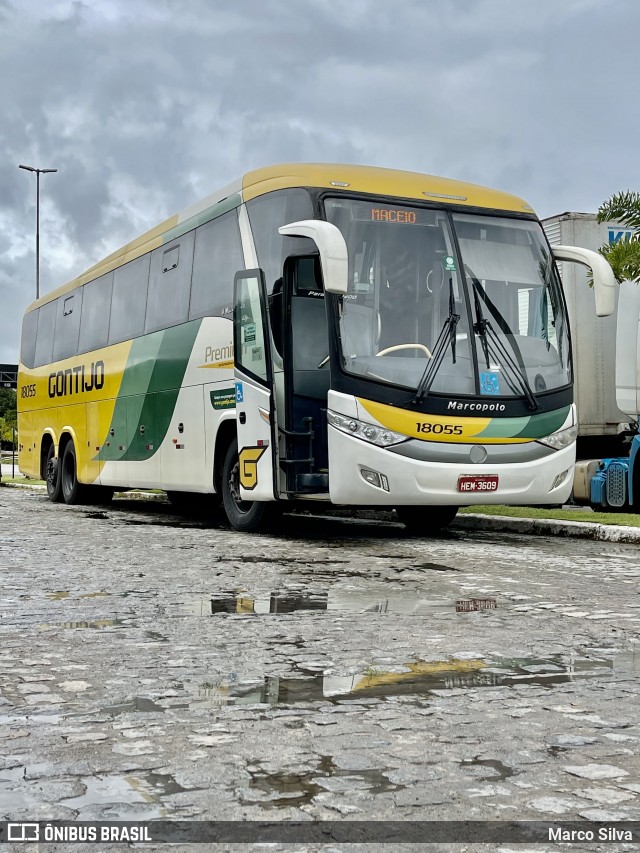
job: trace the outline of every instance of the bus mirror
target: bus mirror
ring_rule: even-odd
[[[339,229],[331,223],[319,220],[304,220],[285,225],[279,228],[279,233],[286,236],[311,238],[318,247],[319,252],[325,291],[342,295],[347,294],[348,278],[348,255],[345,241]]]
[[[567,246],[553,246],[552,251],[556,261],[567,261],[581,264],[590,268],[592,272],[595,301],[596,315],[600,317],[610,316],[614,311],[617,287],[617,282],[613,272],[607,260],[597,252],[579,247]]]

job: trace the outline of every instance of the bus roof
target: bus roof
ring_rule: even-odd
[[[522,199],[504,192],[473,184],[425,174],[370,166],[338,164],[293,164],[275,165],[251,171],[238,180],[206,197],[178,214],[174,215],[120,248],[69,282],[44,295],[28,307],[29,311],[105,274],[174,239],[192,228],[238,206],[243,202],[279,189],[309,187],[378,195],[439,203],[532,214],[534,210]]]

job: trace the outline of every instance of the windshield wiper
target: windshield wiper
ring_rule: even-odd
[[[484,315],[481,304],[482,298],[496,317],[496,311],[488,297],[481,288],[479,281],[467,266],[467,273],[473,287],[475,311],[477,320],[473,327],[474,333],[480,337],[486,362],[487,369],[490,370],[490,355],[500,362],[504,370],[504,376],[512,391],[516,391],[513,382],[517,383],[527,399],[528,405],[531,410],[538,410],[540,406],[527,378],[525,365],[513,334],[504,330],[505,338],[509,333],[513,339],[512,343],[513,349],[517,356],[517,360],[505,345],[491,323]],[[508,367],[510,375],[505,371]]]
[[[447,349],[451,347],[453,364],[456,364],[456,329],[461,316],[455,312],[455,301],[452,276],[449,280],[449,313],[444,323],[435,345],[432,358],[425,369],[417,387],[416,393],[410,403],[414,404],[418,403],[427,395],[441,365],[444,359]]]

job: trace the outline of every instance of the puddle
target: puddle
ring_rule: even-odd
[[[411,696],[428,699],[433,691],[464,688],[536,686],[549,688],[578,680],[612,674],[613,660],[596,660],[577,658],[566,664],[559,655],[544,659],[500,659],[496,661],[469,659],[429,662],[411,661],[389,670],[373,667],[352,675],[342,676],[320,673],[289,677],[266,676],[261,682],[241,682],[235,673],[231,678],[208,683],[199,687],[199,696],[190,703],[192,707],[200,704],[210,706],[264,704],[275,706],[307,703],[351,701],[374,698],[384,700],[392,697]]]
[[[488,775],[474,774],[474,779],[478,781],[502,781],[518,773],[512,768],[495,759],[482,759],[475,757],[476,758],[461,761],[458,765],[462,768],[487,768],[492,771]]]
[[[99,630],[107,628],[116,627],[123,625],[123,620],[119,619],[103,619],[105,620],[81,621],[75,621],[56,624],[45,623],[38,625],[39,630],[60,629],[90,629]]]
[[[80,781],[87,787],[84,795],[59,801],[60,805],[80,812],[92,806],[111,805],[117,803],[143,803],[155,805],[152,813],[145,810],[145,819],[164,817],[172,809],[161,802],[162,798],[189,790],[178,784],[172,775],[150,772],[143,775],[128,774],[121,776],[98,776],[82,777]]]
[[[317,768],[303,773],[280,773],[270,774],[254,767],[248,768],[251,778],[248,788],[268,796],[268,801],[263,798],[254,800],[241,798],[242,805],[260,804],[264,807],[295,807],[310,802],[320,793],[330,791],[338,793],[356,788],[372,794],[400,790],[404,785],[392,783],[380,769],[354,770],[345,770],[337,768],[329,756],[323,756]]]
[[[109,714],[113,716],[117,716],[121,714],[132,712],[141,712],[145,713],[154,712],[164,712],[166,709],[148,698],[140,697],[136,697],[123,703],[102,707],[101,712]]]
[[[249,595],[245,591],[225,592],[206,597],[183,600],[180,605],[183,610],[196,616],[207,616],[219,614],[232,614],[249,616],[290,614],[300,611],[328,611],[344,613],[353,613],[419,615],[437,612],[465,612],[469,610],[495,609],[497,605],[496,599],[472,599],[467,602],[442,598],[421,598],[415,590],[390,594],[384,589],[377,592],[333,588],[328,592],[305,593],[289,592],[273,592],[262,595]]]

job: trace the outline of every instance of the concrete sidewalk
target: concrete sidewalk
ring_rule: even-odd
[[[640,544],[640,528],[597,523],[597,512],[593,515],[594,521],[578,521],[532,518],[524,518],[488,515],[477,513],[459,514],[450,528],[466,530],[480,530],[486,532],[509,532],[527,535],[537,535],[584,538],[588,539],[621,543]]]

